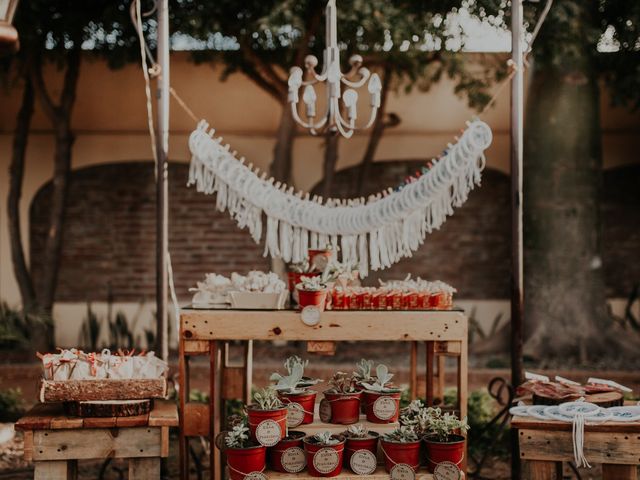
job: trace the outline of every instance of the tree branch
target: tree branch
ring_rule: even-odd
[[[42,72],[42,58],[38,56],[39,57],[31,57],[28,63],[28,69],[30,73],[30,79],[36,96],[46,115],[49,119],[51,123],[55,124],[58,118],[58,112],[56,107],[47,91]]]
[[[294,65],[301,66],[303,63],[305,58],[309,51],[309,43],[311,38],[316,35],[322,17],[324,4],[317,0],[312,0],[309,5],[306,17],[307,21],[305,25],[305,30],[302,39],[301,39],[295,55]]]
[[[258,86],[264,90],[277,101],[280,103],[283,99],[282,92],[268,80],[261,75],[255,68],[249,64],[243,64],[240,68],[245,75],[255,82]]]
[[[249,64],[254,65],[256,71],[262,76],[269,79],[274,86],[284,96],[287,92],[287,81],[278,74],[269,63],[265,62],[251,47],[244,39],[240,41],[240,50]]]
[[[67,55],[67,68],[65,72],[63,87],[60,98],[60,107],[65,113],[69,113],[75,101],[81,59],[81,52],[80,48],[73,48]]]

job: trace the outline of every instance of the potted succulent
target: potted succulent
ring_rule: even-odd
[[[342,435],[333,435],[327,431],[311,436],[307,436],[304,440],[304,446],[307,462],[308,473],[312,476],[317,477],[333,477],[339,475],[342,470],[345,439]]]
[[[244,421],[233,426],[231,430],[223,433],[223,442],[218,443],[219,448],[225,452],[230,476],[231,480],[242,480],[252,473],[257,472],[263,472],[266,464],[266,447],[257,443],[249,438],[249,429]]]
[[[296,290],[296,285],[301,282],[301,277],[304,276],[310,277],[319,276],[322,274],[322,271],[312,271],[312,270],[308,261],[303,262],[290,264],[288,274],[288,287],[293,297],[296,302],[298,301]]]
[[[375,362],[373,360],[369,360],[362,358],[356,365],[356,370],[353,374],[358,388],[359,389],[364,391],[363,382],[371,383],[375,383],[375,376],[372,375],[372,370],[374,366]],[[365,404],[361,400],[361,413],[365,413]]]
[[[415,473],[420,465],[420,448],[421,444],[419,436],[411,426],[401,426],[391,432],[383,435],[381,441],[381,449],[384,455],[385,467],[386,471],[390,472],[393,467],[399,464],[408,464]]]
[[[431,473],[437,464],[444,461],[448,461],[460,466],[464,458],[465,448],[465,435],[468,431],[470,427],[467,423],[466,418],[461,420],[454,414],[448,413],[443,413],[440,408],[427,408],[428,424],[427,432],[423,439],[426,445],[427,455],[427,467]]]
[[[347,425],[357,423],[359,419],[361,398],[362,392],[357,389],[356,384],[356,380],[353,375],[348,374],[344,372],[338,372],[329,380],[329,389],[324,392],[324,397],[330,406],[330,423]]]
[[[257,441],[262,445],[269,447],[276,445],[280,440],[286,436],[287,428],[287,417],[288,409],[282,402],[273,388],[269,387],[255,392],[253,399],[254,403],[248,406],[247,409],[251,438]]]
[[[311,270],[324,271],[327,266],[331,263],[333,256],[334,248],[332,244],[329,243],[328,242],[324,248],[308,249],[308,260]]]
[[[298,356],[291,356],[285,361],[284,365],[288,375],[284,376],[278,373],[273,373],[270,378],[273,381],[277,382],[273,387],[278,393],[280,400],[288,407],[289,411],[287,421],[288,427],[296,427],[303,424],[309,424],[313,422],[315,402],[317,392],[306,388],[307,386],[315,384],[320,381],[308,377],[304,377],[304,369],[308,363],[308,360],[304,361]]]
[[[359,424],[351,425],[342,435],[346,438],[344,458],[344,465],[349,467],[354,473],[361,475],[367,475],[373,473],[377,466],[377,450],[379,435],[377,432],[367,430],[365,426]]]
[[[320,311],[324,310],[326,303],[328,291],[327,285],[324,276],[312,276],[314,277],[304,276],[301,277],[301,282],[296,285],[296,290],[298,294],[298,303],[300,308],[302,309],[308,306],[316,306]]]
[[[372,383],[362,381],[362,385],[365,389],[363,393],[363,399],[367,420],[373,423],[392,423],[397,421],[399,417],[399,405],[401,393],[400,388],[396,387],[390,383],[393,375],[389,373],[386,365],[381,364],[376,367],[376,380]]]
[[[300,431],[294,431],[290,430],[287,436],[281,440],[272,448],[268,449],[269,461],[271,468],[275,471],[285,473],[300,473],[306,466],[306,458],[303,446],[303,439],[306,434]]]

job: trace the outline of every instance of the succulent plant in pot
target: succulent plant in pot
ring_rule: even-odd
[[[356,386],[356,380],[353,375],[343,372],[336,372],[329,382],[329,389],[324,392],[324,402],[328,403],[330,411],[330,423],[347,425],[357,423],[359,419],[362,392]]]
[[[304,377],[304,369],[308,363],[308,360],[303,361],[300,357],[295,356],[287,358],[284,365],[288,375],[282,375],[278,373],[273,373],[269,379],[277,383],[272,387],[278,392],[279,399],[288,407],[289,411],[287,422],[288,427],[296,427],[302,424],[309,424],[313,422],[315,402],[317,392],[306,388],[308,386],[319,382],[319,380]]]
[[[272,448],[268,450],[269,461],[271,469],[278,472],[287,473],[300,473],[306,466],[306,458],[303,446],[303,439],[306,434],[300,431],[289,430],[288,435]]]
[[[367,382],[361,382],[364,389],[363,396],[363,402],[365,406],[365,411],[368,421],[375,423],[392,423],[397,421],[399,416],[399,405],[401,393],[400,389],[392,384],[391,380],[394,374],[390,374],[386,365],[381,364],[376,367],[376,378],[373,383]]]
[[[225,452],[231,480],[243,480],[248,475],[254,472],[260,472],[264,471],[266,463],[266,447],[250,439],[249,434],[249,429],[246,424],[246,421],[241,421],[232,427],[229,431],[223,432],[221,438],[224,440],[216,443],[219,448]]]
[[[332,243],[328,243],[323,247],[308,250],[308,260],[312,270],[321,271],[321,273],[332,260],[334,256],[334,250],[337,256],[338,247],[334,248]]]
[[[296,263],[289,265],[288,278],[288,287],[290,291],[295,302],[298,303],[298,295],[296,289],[296,285],[301,282],[301,277],[304,276],[311,277],[318,276],[322,275],[322,271],[311,271],[311,267],[308,261],[303,261],[305,262]]]
[[[465,418],[461,420],[454,414],[450,413],[443,413],[441,409],[431,407],[426,409],[428,418],[428,427],[423,438],[426,445],[427,455],[427,467],[431,473],[437,464],[444,461],[448,461],[460,466],[464,458],[466,434],[470,428]]]
[[[311,436],[307,436],[304,440],[304,447],[307,460],[308,473],[312,476],[317,477],[333,477],[339,475],[342,470],[345,440],[344,436],[332,434],[327,431]]]
[[[349,466],[353,472],[362,475],[368,475],[375,471],[377,464],[377,448],[379,436],[378,432],[370,431],[362,424],[350,425],[347,430],[342,434],[346,440],[345,447],[344,462],[345,466]]]
[[[300,309],[310,306],[316,306],[320,311],[324,310],[326,302],[328,291],[327,285],[322,276],[303,276],[299,279],[302,280],[296,285],[296,289],[298,296],[298,301]]]
[[[411,426],[401,426],[391,432],[383,435],[381,441],[381,447],[384,457],[386,471],[390,472],[393,467],[398,464],[407,464],[416,472],[420,465],[420,452],[421,442],[419,436]]]
[[[250,433],[252,439],[257,441],[262,445],[269,447],[273,446],[286,436],[287,432],[287,417],[288,409],[279,398],[275,389],[268,387],[254,393],[253,399],[253,403],[247,407]]]

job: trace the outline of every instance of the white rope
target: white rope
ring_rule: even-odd
[[[573,419],[572,426],[573,449],[574,453],[574,459],[575,463],[578,468],[584,467],[591,468],[591,466],[584,455],[584,433],[585,417],[583,413],[576,413]]]
[[[308,245],[324,248],[329,242],[335,248],[340,244],[343,262],[357,266],[363,278],[371,270],[386,268],[415,252],[423,242],[426,234],[438,229],[454,211],[454,207],[459,207],[467,200],[469,192],[479,184],[485,163],[484,152],[492,140],[492,131],[486,123],[476,119],[467,123],[467,128],[455,144],[449,144],[445,153],[427,172],[395,191],[389,189],[366,199],[341,200],[313,198],[301,192],[295,194],[293,188],[258,173],[250,166],[246,166],[244,158],[238,160],[229,145],[223,145],[222,138],[214,139],[207,122],[201,121],[191,135],[189,141],[192,158],[190,166],[188,185],[195,185],[198,191],[208,194],[217,193],[216,208],[220,211],[227,210],[240,227],[248,229],[256,243],[260,241],[262,230],[262,213],[267,216],[264,255],[282,259],[287,262],[294,261],[305,255],[299,246]]]

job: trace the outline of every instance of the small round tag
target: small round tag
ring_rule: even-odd
[[[289,473],[298,473],[302,471],[306,466],[306,459],[305,454],[302,448],[298,447],[292,447],[285,450],[282,454],[281,459],[281,463],[284,470]]]
[[[377,467],[377,460],[375,455],[370,451],[365,449],[361,449],[354,452],[350,460],[350,467],[353,472],[359,475],[369,475],[374,473]]]
[[[377,398],[374,402],[373,407],[373,412],[376,418],[383,420],[388,420],[394,417],[397,411],[397,403],[393,398],[389,397],[382,396]]]
[[[462,480],[462,473],[458,466],[454,463],[449,461],[444,461],[437,464],[434,468],[434,480]]]
[[[339,465],[340,461],[340,457],[337,451],[332,448],[326,447],[327,448],[322,448],[315,453],[313,457],[313,466],[319,473],[323,474],[327,474],[333,472]]]
[[[413,468],[409,465],[405,463],[398,463],[391,468],[390,473],[390,480],[415,480],[416,477]]]
[[[258,442],[262,445],[267,447],[271,447],[277,444],[281,439],[282,432],[277,422],[270,419],[261,421],[256,428],[255,435]]]
[[[244,480],[268,480],[268,478],[264,473],[257,471],[253,471],[255,472],[251,472],[244,477]]]
[[[321,311],[317,306],[313,305],[308,305],[303,308],[301,312],[301,319],[304,324],[308,326],[314,326],[320,323],[321,315]]]
[[[305,414],[303,407],[299,403],[295,402],[292,402],[287,405],[288,410],[287,417],[287,427],[292,428],[298,427],[303,423]]]
[[[319,414],[320,420],[324,423],[330,423],[332,415],[331,407],[331,403],[326,399],[321,399],[319,406]]]

